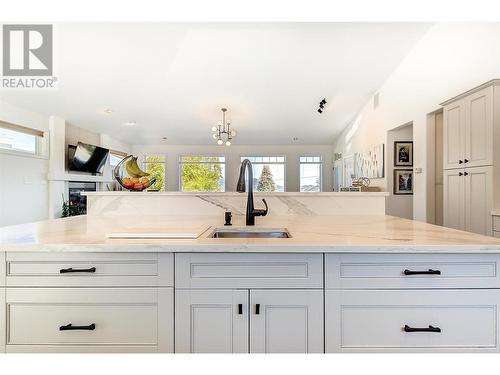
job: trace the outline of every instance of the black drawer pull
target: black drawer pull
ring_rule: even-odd
[[[428,269],[427,271],[413,271],[406,269],[405,269],[403,273],[403,274],[407,276],[410,275],[418,275],[422,274],[427,275],[441,275],[441,271],[439,270]]]
[[[62,326],[59,327],[60,332],[61,331],[76,330],[95,330],[96,326],[95,327],[95,323],[93,323],[87,326],[73,326],[70,322],[69,324]]]
[[[434,327],[431,325],[428,326],[428,328],[414,328],[407,325],[404,326],[404,331],[407,332],[431,332],[440,333],[441,331],[442,330],[438,327]]]
[[[94,267],[90,267],[92,268],[84,269],[74,269],[72,268],[60,269],[60,273],[62,274],[67,273],[94,273],[96,272],[96,268]]]
[[[243,314],[243,306],[242,304],[238,304],[238,314],[241,315]]]
[[[260,314],[260,304],[256,304],[255,309],[255,314],[258,315]]]
[[[464,162],[461,160],[459,160],[459,164],[462,164]]]

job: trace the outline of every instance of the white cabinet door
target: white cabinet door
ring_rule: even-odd
[[[491,235],[492,229],[491,210],[493,209],[492,182],[493,167],[486,167],[468,168],[464,170],[465,192],[465,230],[476,233],[486,235]]]
[[[323,290],[250,290],[250,314],[251,318],[250,325],[250,353],[322,353],[324,349],[323,308]]]
[[[493,107],[492,103],[493,93],[493,87],[491,86],[467,96],[464,100],[465,102],[465,143],[464,166],[469,167],[492,165],[493,161]]]
[[[465,229],[465,179],[463,170],[458,170],[444,170],[444,197],[443,201],[444,215],[444,226],[446,227],[463,230]]]
[[[463,167],[465,135],[465,117],[464,100],[459,100],[444,107],[443,137],[444,141],[443,150],[443,169],[450,169]]]
[[[176,290],[175,294],[175,352],[180,353],[248,353],[248,290]]]
[[[1,353],[5,352],[6,334],[6,325],[5,292],[5,288],[0,288],[0,353]]]

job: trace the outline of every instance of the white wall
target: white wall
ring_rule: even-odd
[[[275,145],[271,146],[257,145],[233,145],[229,147],[214,145],[203,146],[165,145],[159,145],[155,146],[147,145],[133,145],[132,150],[133,154],[137,155],[152,154],[163,154],[167,156],[167,162],[166,183],[168,191],[179,191],[179,156],[192,154],[203,155],[217,155],[226,157],[226,191],[235,191],[239,170],[241,156],[286,156],[286,166],[285,177],[286,191],[299,191],[299,156],[310,155],[321,155],[323,159],[322,185],[323,191],[332,191],[332,147],[327,145]]]
[[[408,169],[404,167],[394,167],[394,141],[413,141],[413,125],[411,124],[406,125],[387,132],[386,157],[386,172],[387,190],[389,191],[389,195],[386,199],[386,214],[409,219],[413,219],[413,195],[394,195],[394,191],[393,187],[394,181],[394,169]]]
[[[352,126],[347,127],[334,145],[334,151],[348,155],[386,141],[386,131],[399,125],[412,122],[414,127],[414,166],[423,169],[423,173],[414,175],[414,219],[425,221],[427,216],[426,200],[427,190],[426,166],[428,162],[427,157],[427,114],[439,108],[439,103],[493,78],[500,78],[500,23],[440,23],[431,27],[428,31],[379,90],[379,106],[374,110],[371,99],[365,106],[354,123],[358,126],[350,140],[345,138]],[[386,181],[381,180],[379,185],[386,186]]]
[[[10,225],[46,219],[48,215],[48,188],[47,183],[48,155],[37,156],[21,155],[0,150],[0,226]],[[45,141],[48,142],[49,118],[45,116],[16,107],[0,100],[0,120],[11,123],[43,131]],[[47,150],[46,144],[43,148]]]

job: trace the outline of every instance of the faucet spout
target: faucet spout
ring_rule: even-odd
[[[245,173],[248,169],[248,194],[247,198],[246,219],[246,225],[255,225],[255,216],[266,216],[268,212],[268,207],[265,199],[263,199],[266,209],[254,209],[253,188],[253,169],[250,160],[244,159],[241,165],[240,170],[239,178],[237,184],[236,192],[244,193],[246,190]]]

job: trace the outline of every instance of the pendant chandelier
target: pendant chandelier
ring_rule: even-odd
[[[236,131],[230,129],[231,124],[229,120],[226,120],[226,116],[227,108],[221,108],[222,114],[222,120],[218,121],[216,125],[211,128],[213,133],[212,137],[216,141],[218,145],[223,145],[230,146],[232,138],[236,136]]]

